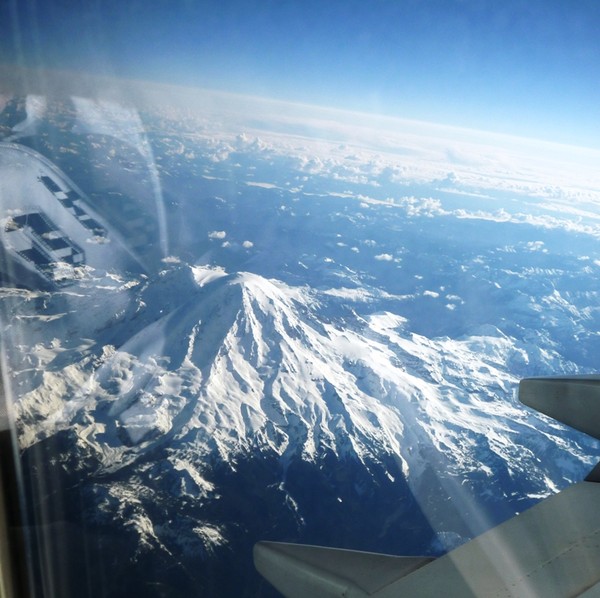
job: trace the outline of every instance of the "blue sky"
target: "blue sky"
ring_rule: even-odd
[[[529,136],[600,148],[600,2],[593,0],[295,0],[267,0],[256,2],[238,0],[91,2],[89,7],[76,10],[65,0],[1,0],[0,16],[2,61],[53,68],[72,69],[220,89]]]

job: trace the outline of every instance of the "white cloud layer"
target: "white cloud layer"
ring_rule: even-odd
[[[166,87],[148,86],[147,91],[151,103],[164,106],[166,98],[171,106],[168,118],[186,136],[186,148],[174,148],[183,159],[200,157],[217,163],[243,153],[298,175],[287,187],[266,178],[244,181],[248,187],[289,193],[292,200],[300,195],[320,195],[304,187],[307,182],[318,178],[324,195],[357,199],[357,209],[384,205],[403,209],[410,218],[446,216],[522,224],[551,229],[556,228],[600,237],[600,151],[435,124],[397,119],[215,92],[182,90],[175,99]],[[422,196],[412,190],[416,187],[431,189]],[[210,179],[210,171],[202,174]],[[226,234],[222,230],[210,234]]]

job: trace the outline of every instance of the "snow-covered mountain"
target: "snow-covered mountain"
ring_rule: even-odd
[[[215,554],[239,549],[262,537],[337,541],[331,531],[319,537],[318,526],[339,517],[342,527],[349,507],[371,533],[357,548],[375,546],[374,538],[389,549],[434,551],[449,547],[479,532],[558,487],[585,474],[586,451],[561,428],[529,413],[515,401],[516,373],[538,360],[537,367],[559,371],[569,366],[550,350],[541,352],[489,326],[464,339],[428,338],[411,333],[402,315],[377,311],[361,316],[333,294],[290,285],[249,273],[227,273],[221,269],[173,264],[153,280],[112,287],[124,307],[117,323],[108,328],[101,317],[94,332],[92,309],[87,312],[89,331],[102,340],[95,346],[70,347],[51,330],[61,325],[60,295],[46,298],[47,315],[36,351],[44,370],[39,381],[16,404],[22,444],[33,454],[49,442],[57,452],[56,460],[86,497],[86,517],[97,525],[127,530],[140,563],[159,554],[203,560],[205,574]],[[90,289],[70,295],[71,307],[89,304]],[[361,539],[353,532],[336,539],[351,546]],[[169,312],[169,293],[187,296]],[[270,506],[248,521],[259,500]],[[242,516],[234,501],[247,500]],[[565,449],[569,450],[571,467],[565,467]],[[391,540],[404,532],[411,541]],[[239,478],[256,482],[251,490]],[[246,488],[250,496],[232,498]],[[256,484],[263,474],[268,485]],[[420,520],[420,532],[411,528]]]

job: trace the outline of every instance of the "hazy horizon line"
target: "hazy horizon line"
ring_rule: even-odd
[[[550,148],[598,153],[600,158],[600,147],[570,143],[553,139],[504,132],[488,128],[480,128],[402,116],[385,112],[369,111],[256,94],[209,86],[195,86],[179,83],[74,70],[25,67],[8,63],[0,63],[0,93],[44,95],[56,99],[79,95],[94,99],[137,104],[148,102],[148,88],[164,92],[176,89],[189,96],[199,94],[227,97],[235,101],[248,100],[263,104],[269,103],[314,112],[323,112],[338,116],[359,117],[365,120],[391,122],[407,126],[417,126],[465,134],[478,137],[484,136],[488,141],[523,142],[536,145],[543,145]],[[182,100],[180,95],[173,103],[181,106]],[[373,121],[370,126],[378,128]]]

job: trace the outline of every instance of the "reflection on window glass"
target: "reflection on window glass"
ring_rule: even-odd
[[[0,309],[5,393],[11,407],[19,456],[28,575],[34,596],[276,596],[253,568],[252,546],[264,539],[395,554],[439,556],[585,476],[596,461],[597,442],[522,407],[514,394],[520,377],[586,373],[597,367],[599,316],[598,308],[600,152],[565,118],[541,135],[540,123],[560,109],[549,99],[521,135],[498,116],[503,105],[518,125],[528,120],[523,73],[545,72],[545,58],[516,67],[498,55],[507,45],[503,11],[491,36],[480,2],[452,2],[453,9],[401,2],[399,10],[386,5],[342,7],[341,19],[309,3],[303,11],[276,6],[250,13],[233,1],[231,9],[181,7],[167,19],[162,9],[111,8],[82,24],[81,58],[70,54],[42,26],[45,8],[33,17],[17,7],[6,9],[25,41],[49,46],[47,62],[12,37],[12,67],[0,71]],[[388,49],[396,34],[383,24],[391,18],[406,32],[411,27],[448,39],[452,22],[478,55],[452,41],[443,64],[456,76],[465,67],[465,90],[451,91],[447,74],[434,87],[432,58]],[[515,99],[474,88],[484,46],[503,83],[514,77]],[[400,113],[389,108],[403,92],[377,79],[377,69],[410,76]],[[543,41],[540,27],[527,40],[518,17],[513,51],[524,56]],[[299,20],[310,34],[294,48],[273,28]],[[217,44],[216,32],[245,52],[227,80],[222,73],[234,56]],[[58,10],[47,25],[55,36],[76,23]],[[153,71],[143,30],[158,27]],[[307,89],[296,92],[280,60],[284,47],[290,70]],[[584,32],[562,50],[568,58],[576,45],[599,44]],[[185,76],[196,51],[201,86]],[[353,38],[354,49],[336,49],[344,33]],[[430,37],[430,51],[441,57],[440,38]],[[349,92],[363,77],[370,92]],[[464,94],[473,119],[457,108]],[[343,76],[329,63],[335,55],[347,73]],[[315,71],[328,81],[319,97]],[[173,57],[171,79],[160,63]],[[486,101],[497,121],[484,122]],[[323,29],[311,28],[310,10]]]

